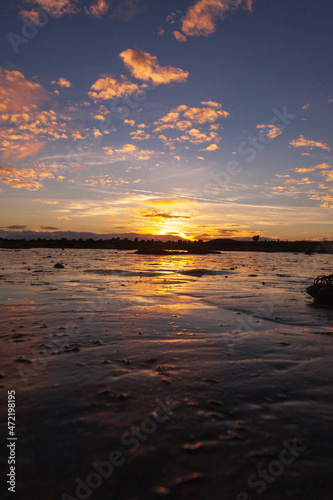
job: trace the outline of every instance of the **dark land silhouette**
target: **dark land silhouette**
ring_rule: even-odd
[[[96,240],[91,238],[85,240],[81,239],[69,239],[65,238],[57,239],[8,239],[0,238],[0,248],[11,249],[48,248],[58,248],[97,249],[136,250],[140,254],[153,254],[160,255],[181,252],[186,252],[192,254],[202,254],[229,251],[281,252],[324,253],[333,253],[333,241],[268,241],[262,240],[242,241],[231,239],[215,239],[207,241],[191,241],[179,239],[178,241],[145,240],[136,238],[133,240],[126,238],[118,238]]]

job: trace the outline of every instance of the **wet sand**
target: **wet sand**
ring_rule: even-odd
[[[333,377],[332,310],[314,307],[303,291],[311,276],[329,269],[333,261],[331,256],[267,256],[177,257],[147,257],[83,251],[71,252],[44,249],[18,252],[2,251],[1,292],[1,365],[0,370],[1,436],[7,436],[6,411],[8,390],[16,390],[17,439],[16,495],[7,491],[3,497],[32,500],[85,498],[126,500],[163,498],[229,500],[331,499],[333,494],[332,465]],[[4,444],[1,451],[1,484],[5,485],[8,466]],[[61,261],[66,268],[57,270],[52,265]]]

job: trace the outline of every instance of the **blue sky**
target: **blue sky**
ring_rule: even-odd
[[[332,70],[333,40],[331,25],[333,6],[329,0],[187,0],[96,0],[90,1],[56,0],[3,1],[0,73],[0,154],[1,229],[5,233],[16,227],[39,231],[46,227],[52,230],[105,233],[167,234],[189,238],[244,237],[259,233],[263,236],[284,239],[332,238],[333,179],[332,130],[333,88]]]

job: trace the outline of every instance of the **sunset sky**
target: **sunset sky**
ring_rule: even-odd
[[[130,233],[179,236],[187,238],[244,237],[259,233],[264,237],[287,239],[333,238],[333,33],[332,26],[333,4],[330,0],[3,0],[1,22],[0,101],[0,187],[1,205],[0,236],[17,230],[94,232],[126,235]]]

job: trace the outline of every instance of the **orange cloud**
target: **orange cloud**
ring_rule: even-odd
[[[105,100],[119,98],[123,96],[127,96],[139,91],[139,86],[135,83],[130,82],[125,76],[121,76],[121,81],[118,80],[110,76],[104,76],[98,79],[91,87],[90,91],[88,93],[89,97],[95,100]]]
[[[299,173],[312,172],[316,170],[322,170],[329,169],[333,169],[333,167],[327,164],[328,163],[322,163],[324,164],[319,164],[312,167],[304,168],[297,168],[296,167],[295,172]]]
[[[135,126],[135,122],[136,121],[132,120],[125,119],[124,122],[124,124],[127,124],[133,127]]]
[[[255,128],[259,129],[263,129],[266,133],[266,134],[269,139],[273,139],[277,137],[282,134],[282,133],[281,129],[277,126],[270,124],[260,124]]]
[[[120,149],[119,149],[114,150],[118,153],[132,153],[137,151],[137,147],[135,145],[131,144],[126,144]]]
[[[61,77],[56,81],[55,81],[50,82],[54,85],[59,85],[60,87],[64,87],[68,88],[72,86],[71,85],[70,81],[69,81],[62,77]]]
[[[333,170],[329,171],[323,172],[321,173],[326,177],[325,181],[328,182],[333,182]]]
[[[30,3],[34,6],[32,10],[29,11],[23,10],[20,11],[20,16],[25,17],[33,21],[39,18],[39,10],[43,10],[49,13],[54,17],[59,18],[65,15],[71,14],[75,14],[79,12],[79,10],[76,5],[76,0],[30,0],[29,4]]]
[[[52,103],[50,94],[38,83],[26,80],[23,74],[17,71],[9,71],[0,69],[0,149],[4,158],[12,157],[17,158],[23,158],[30,155],[36,154],[43,146],[45,141],[54,140],[61,138],[67,138],[67,120],[59,121],[57,115],[52,109],[49,111],[39,110]]]
[[[166,129],[175,129],[185,131],[191,128],[193,122],[197,124],[211,123],[216,121],[220,117],[226,118],[229,117],[229,113],[221,109],[221,104],[211,101],[200,103],[207,106],[206,107],[198,108],[189,108],[185,105],[181,105],[173,109],[166,115],[153,124],[157,126],[154,130],[154,132],[159,132]],[[211,132],[210,137],[213,138],[218,137],[217,132]],[[218,130],[219,126],[217,123],[215,126],[211,125],[211,130]]]
[[[252,0],[199,0],[192,6],[188,10],[182,21],[182,32],[187,36],[208,36],[212,34],[216,31],[216,24],[219,17],[228,12],[231,12],[236,10],[242,5],[250,11],[252,8]]]
[[[173,34],[177,41],[181,42],[185,42],[187,41],[187,37],[183,34],[177,30],[173,32]]]
[[[229,113],[225,111],[213,109],[209,107],[205,107],[203,108],[189,108],[184,112],[184,116],[189,119],[194,121],[196,123],[200,124],[214,122],[221,116],[221,117],[225,118],[229,117]]]
[[[296,147],[306,147],[312,150],[314,147],[320,148],[327,151],[331,151],[331,148],[326,144],[322,142],[318,142],[311,140],[306,140],[302,134],[299,139],[294,140],[290,142],[290,145]]]
[[[214,140],[215,141],[219,143],[220,139],[216,133],[212,132],[208,135],[195,128],[192,128],[186,132],[186,134],[181,136],[180,139],[176,139],[180,142],[183,141],[188,141],[193,144],[199,144],[205,142],[210,142]],[[210,150],[214,150],[212,149],[207,149]]]
[[[175,68],[171,66],[160,66],[156,57],[140,50],[128,49],[120,53],[120,55],[126,67],[134,77],[140,80],[148,81],[156,85],[167,84],[173,82],[182,82],[187,80],[189,73],[184,71],[180,68]]]
[[[220,148],[215,144],[212,144],[210,145],[206,148],[204,149],[207,151],[214,151]]]
[[[96,0],[96,2],[91,4],[91,5],[88,9],[86,6],[85,10],[86,14],[91,15],[100,19],[108,10],[110,8],[105,0]]]
[[[130,135],[134,140],[148,140],[150,137],[150,135],[146,133],[142,130],[136,130],[138,131],[131,132]]]
[[[40,163],[36,163],[33,168],[24,168],[20,169],[16,168],[6,168],[0,167],[0,176],[4,175],[0,180],[5,184],[16,189],[24,188],[30,191],[34,191],[43,188],[43,181],[46,179],[50,179],[55,178],[55,174],[59,167],[58,165],[47,165]],[[34,200],[39,201],[44,202],[44,200]]]
[[[42,199],[35,199],[31,201],[42,203],[40,204],[53,205],[59,204],[59,201],[54,201]]]

